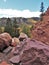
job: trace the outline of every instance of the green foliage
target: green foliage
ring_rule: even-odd
[[[26,24],[23,24],[22,27],[22,32],[28,35],[28,37],[31,37],[30,27]]]
[[[19,28],[18,30],[19,26],[17,23],[16,19],[15,17],[13,24],[14,32],[14,36],[17,37],[18,37],[20,33],[19,32]]]
[[[10,21],[12,20],[9,18],[8,18],[6,23],[5,30],[4,31],[9,33],[12,37],[19,37],[20,33],[23,32],[29,36],[27,37],[31,37],[31,33],[30,28],[31,30],[31,25],[29,25],[24,23],[23,22],[20,26],[17,22],[15,17],[14,21]],[[33,29],[33,26],[32,27]]]
[[[30,28],[31,32],[34,28],[34,25],[32,23],[32,26]]]
[[[10,18],[8,18],[6,23],[5,30],[3,31],[8,32],[12,37],[13,27],[12,29],[12,24]]]
[[[44,10],[44,4],[45,3],[41,2],[41,7],[40,12],[42,12],[43,14]]]
[[[0,33],[2,33],[2,30],[0,26]]]
[[[14,18],[13,25],[13,27],[18,28],[19,26],[17,23],[16,18]]]
[[[5,30],[4,31],[9,33],[12,37],[18,37],[19,35],[19,30],[17,28],[19,27],[16,21],[16,18],[13,22],[13,24],[10,19],[11,18],[8,18],[6,23]]]

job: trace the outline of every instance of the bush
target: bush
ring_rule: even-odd
[[[31,33],[29,25],[25,24],[23,24],[22,27],[22,32],[26,34],[27,34],[28,37],[31,37]]]

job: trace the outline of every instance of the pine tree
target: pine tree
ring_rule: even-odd
[[[45,3],[41,2],[41,7],[40,11],[41,13],[40,18],[42,22],[43,18],[43,16],[42,18],[44,11],[44,4]]]
[[[10,18],[8,18],[6,24],[5,28],[5,32],[9,33],[12,37],[13,28],[12,30],[12,24]]]
[[[41,2],[41,7],[40,12],[42,12],[43,14],[44,10],[44,4],[45,3]]]
[[[16,18],[14,18],[13,24],[14,32],[14,36],[17,37],[19,36],[19,29],[18,31],[19,26],[16,20]]]

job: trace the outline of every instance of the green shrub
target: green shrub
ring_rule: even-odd
[[[26,34],[27,34],[28,37],[31,37],[31,34],[29,25],[25,24],[23,24],[22,27],[22,32]]]

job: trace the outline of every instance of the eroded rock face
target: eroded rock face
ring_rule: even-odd
[[[13,52],[14,56],[10,59],[10,62],[14,63],[14,64],[19,64],[20,65],[21,64],[21,65],[49,65],[49,46],[41,42],[34,39],[27,38],[26,40],[22,41],[21,43],[15,47],[15,51]],[[18,60],[15,60],[15,59],[18,59]],[[18,57],[18,56],[20,56]],[[15,60],[15,61],[14,60]]]
[[[32,28],[32,33],[33,39],[35,39],[43,42],[47,44],[49,44],[49,6],[46,12],[45,12],[43,16],[43,20],[38,22],[35,24],[33,30]]]
[[[11,51],[11,46],[10,48],[9,46],[6,50],[5,48],[4,54],[2,53],[5,57],[4,58],[1,54],[0,57],[1,58],[2,56],[2,59],[0,59],[1,61],[3,59],[8,62],[12,64],[10,65],[14,64],[12,65],[49,65],[49,46],[41,42],[34,39],[32,39],[28,38],[20,42],[20,44],[18,44],[15,48],[14,46]],[[9,51],[8,54],[6,54],[7,50]]]
[[[28,42],[27,40],[25,44],[27,45],[23,48],[23,52],[21,56],[20,54],[22,65],[49,65],[49,46],[42,43],[42,42],[35,40],[28,40]]]
[[[33,39],[35,39],[43,42],[47,44],[49,43],[49,21],[43,21],[41,22],[42,21],[38,22],[35,26],[33,30],[32,28],[32,33]]]
[[[49,8],[48,6],[46,13],[45,11],[45,15],[47,15],[48,17],[49,13]]]
[[[1,35],[0,33],[0,51],[2,51],[2,50],[10,45],[12,41],[12,36],[11,38],[10,34],[6,33],[2,33]]]

